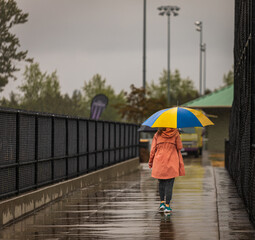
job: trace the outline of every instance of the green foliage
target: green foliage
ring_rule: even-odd
[[[178,70],[175,70],[174,74],[170,74],[170,106],[176,105],[180,105],[184,103],[192,100],[198,97],[199,96],[198,92],[195,88],[193,82],[189,79],[182,79]],[[149,86],[148,84],[148,91],[153,98],[161,98],[167,96],[167,72],[168,71],[164,70],[159,79],[159,84],[155,84],[153,81]]]
[[[155,84],[154,82],[147,86],[146,94],[144,88],[137,88],[133,85],[131,85],[131,93],[125,93],[126,99],[126,103],[117,105],[119,112],[123,118],[130,122],[141,123],[152,114],[161,109],[167,108],[167,71],[164,70],[159,80],[159,84]],[[198,97],[198,93],[195,89],[192,81],[188,79],[181,79],[180,74],[177,69],[174,74],[171,75],[170,81],[170,85],[171,105],[180,105]]]
[[[209,89],[206,89],[204,95],[206,95],[211,93],[213,92]]]
[[[7,99],[3,97],[0,102],[0,105],[3,107],[16,108],[16,109],[20,107],[19,104],[19,95],[14,93],[15,92],[11,92],[10,95],[10,100]]]
[[[159,84],[152,83],[147,89],[146,94],[144,88],[136,88],[133,84],[129,93],[122,91],[117,95],[113,88],[106,83],[106,79],[104,79],[98,74],[94,75],[88,82],[85,81],[81,91],[75,90],[70,98],[68,94],[63,95],[61,94],[59,81],[56,71],[50,74],[41,72],[38,62],[26,67],[24,74],[24,80],[19,88],[21,95],[11,93],[10,100],[3,98],[0,102],[1,106],[16,108],[35,111],[69,115],[71,116],[90,117],[91,100],[98,94],[105,94],[108,98],[108,105],[102,114],[100,119],[112,121],[127,121],[135,123],[140,123],[155,112],[161,109],[167,108],[167,72],[163,70],[163,73],[159,79]],[[194,88],[192,81],[188,79],[181,79],[179,71],[176,70],[171,77],[171,93],[172,105],[177,102],[180,105],[197,97],[198,93]]]
[[[18,7],[16,2],[13,0],[0,0],[0,92],[3,91],[4,86],[8,83],[9,79],[16,79],[13,73],[19,70],[16,66],[15,62],[24,60],[32,62],[32,59],[27,59],[27,51],[18,51],[18,47],[20,47],[19,39],[10,31],[13,26],[27,22],[28,14],[24,14]]]
[[[224,74],[223,79],[224,86],[228,86],[234,83],[234,75],[233,68],[226,74]]]
[[[136,88],[133,84],[129,87],[131,88],[131,92],[129,93],[125,92],[126,102],[124,103],[117,104],[116,107],[121,115],[123,119],[124,119],[129,122],[136,123],[140,124],[142,122],[148,117],[156,111],[166,107],[166,96],[161,96],[158,98],[152,96],[150,92],[147,92],[147,94],[145,94],[145,90],[142,88]]]
[[[74,90],[71,99],[68,94],[65,94],[63,98],[63,103],[65,107],[62,109],[62,113],[68,115],[75,116],[86,117],[86,116],[82,107],[82,95],[80,91],[76,90]]]
[[[90,110],[91,102],[94,96],[98,94],[103,94],[107,96],[108,98],[108,104],[105,110],[104,110],[100,119],[104,120],[115,121],[121,121],[122,119],[115,106],[119,103],[124,103],[125,101],[124,97],[124,93],[122,90],[119,94],[115,94],[114,90],[111,86],[106,84],[106,79],[102,79],[102,77],[98,74],[97,74],[92,77],[92,79],[87,82],[84,83],[83,92],[83,98],[82,102],[84,111],[87,117],[91,116],[90,115]]]
[[[22,84],[19,88],[23,96],[20,99],[20,107],[23,109],[44,112],[58,113],[62,113],[62,105],[63,99],[61,95],[59,81],[56,72],[51,73],[53,74],[42,73],[39,67],[38,63],[29,65],[31,66],[27,66],[24,73],[24,80]]]
[[[22,84],[18,87],[21,93],[20,95],[13,93],[10,94],[10,100],[3,98],[1,99],[0,104],[3,107],[7,107],[16,108],[34,111],[44,112],[74,116],[85,117],[89,118],[91,102],[94,96],[101,93],[106,95],[109,99],[107,108],[104,111],[100,119],[112,121],[122,121],[121,117],[114,105],[118,103],[124,103],[124,92],[120,92],[119,94],[115,94],[114,90],[110,85],[106,85],[106,80],[101,78],[101,76],[97,74],[87,83],[85,81],[82,91],[75,90],[70,98],[68,94],[63,95],[61,94],[59,80],[56,71],[50,74],[44,73],[41,71],[38,62],[26,67]]]

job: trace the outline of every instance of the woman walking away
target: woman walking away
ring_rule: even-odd
[[[159,192],[161,203],[159,209],[159,211],[167,213],[171,212],[170,202],[172,198],[172,194],[175,177],[184,176],[185,172],[183,160],[180,150],[183,148],[180,136],[178,129],[170,128],[160,128],[154,136],[151,147],[150,157],[149,162],[149,168],[152,168],[152,177],[158,179],[159,183]]]

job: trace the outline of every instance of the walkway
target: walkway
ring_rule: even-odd
[[[83,189],[59,201],[52,204],[32,215],[0,231],[0,239],[56,240],[75,239],[173,239],[187,240],[198,239],[204,240],[217,239],[255,239],[255,231],[248,220],[248,216],[231,180],[223,167],[212,167],[210,160],[205,155],[203,159],[185,159],[186,176],[176,179],[172,204],[173,212],[171,216],[156,212],[159,202],[157,190],[157,181],[150,177],[150,171],[145,163],[141,165],[141,171],[95,186]],[[213,161],[213,165],[221,162]]]

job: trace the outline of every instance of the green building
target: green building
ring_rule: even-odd
[[[216,125],[212,126],[206,127],[207,150],[210,152],[220,153],[224,152],[225,139],[229,139],[229,128],[230,114],[233,100],[233,96],[234,90],[233,85],[230,85],[214,92],[200,97],[200,98],[194,100],[186,103],[181,106],[200,109],[204,111],[213,122]]]

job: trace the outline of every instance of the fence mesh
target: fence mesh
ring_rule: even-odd
[[[255,158],[254,148],[255,138],[253,137],[255,132],[254,125],[255,127],[254,92],[254,72],[255,56],[254,51],[255,23],[254,19],[255,13],[255,9],[252,3],[252,0],[235,0],[235,28],[234,51],[234,98],[230,121],[229,140],[226,144],[225,152],[226,158],[226,167],[233,179],[236,185],[239,194],[244,201],[248,211],[251,220],[255,225],[255,166],[254,162]]]
[[[139,126],[134,124],[99,121],[65,116],[60,116],[2,108],[0,112],[0,199],[1,199],[45,185],[57,182],[87,173],[137,156],[138,152],[139,141],[137,131]]]

